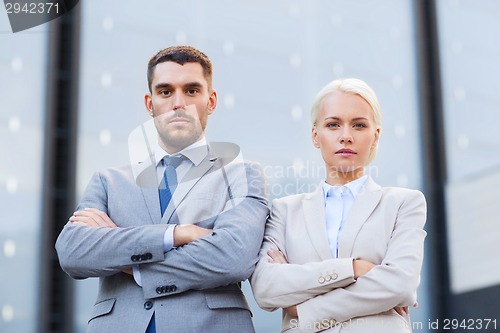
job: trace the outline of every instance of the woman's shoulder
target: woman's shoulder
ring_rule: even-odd
[[[384,198],[389,199],[394,199],[398,201],[414,200],[421,201],[425,201],[425,196],[420,190],[400,187],[380,187]]]
[[[284,206],[299,204],[304,200],[307,200],[312,198],[316,195],[318,195],[317,191],[313,191],[315,192],[302,193],[294,194],[278,198],[273,199],[272,202],[273,206],[276,205],[286,205]]]

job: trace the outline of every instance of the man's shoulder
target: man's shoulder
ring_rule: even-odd
[[[128,165],[123,165],[119,166],[109,167],[101,169],[96,172],[99,176],[99,177],[109,179],[114,179],[118,178],[129,179],[132,177],[132,169],[130,164],[126,164]]]
[[[210,156],[208,157],[212,159],[218,161],[224,165],[226,165],[232,162],[239,160],[241,156],[241,149],[237,144],[229,142],[211,142],[209,146]]]
[[[243,155],[240,148],[237,144],[229,142],[210,142],[210,158],[218,162],[219,167],[224,167],[229,170],[239,168],[244,168],[250,171],[259,172],[262,170],[261,164],[255,161],[244,159]]]

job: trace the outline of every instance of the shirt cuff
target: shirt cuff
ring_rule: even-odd
[[[174,248],[174,230],[176,226],[176,224],[171,224],[170,226],[169,224],[164,234],[163,243],[163,249],[164,253],[168,252]]]
[[[133,276],[136,283],[141,287],[142,287],[142,283],[141,276],[140,272],[139,265],[133,265],[132,268]]]

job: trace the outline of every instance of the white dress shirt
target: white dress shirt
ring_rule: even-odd
[[[358,193],[369,176],[365,175],[342,186],[333,186],[323,182],[323,191],[325,198],[325,213],[327,234],[330,250],[333,258],[338,258],[338,237],[346,220]]]

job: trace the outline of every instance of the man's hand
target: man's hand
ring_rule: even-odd
[[[106,213],[94,208],[86,208],[82,211],[77,211],[72,214],[74,215],[70,217],[69,221],[76,224],[89,227],[101,227],[116,228],[117,226],[109,217]],[[123,270],[122,272],[127,273],[125,274],[133,275],[132,267],[130,267]]]
[[[77,211],[72,214],[74,215],[70,217],[69,221],[80,225],[92,227],[104,227],[113,228],[117,227],[115,223],[111,220],[107,214],[97,209],[93,208],[86,208],[82,211]]]
[[[179,247],[187,244],[193,241],[203,237],[212,233],[213,231],[212,229],[208,229],[194,225],[188,224],[182,225],[177,225],[174,230],[174,246]]]

